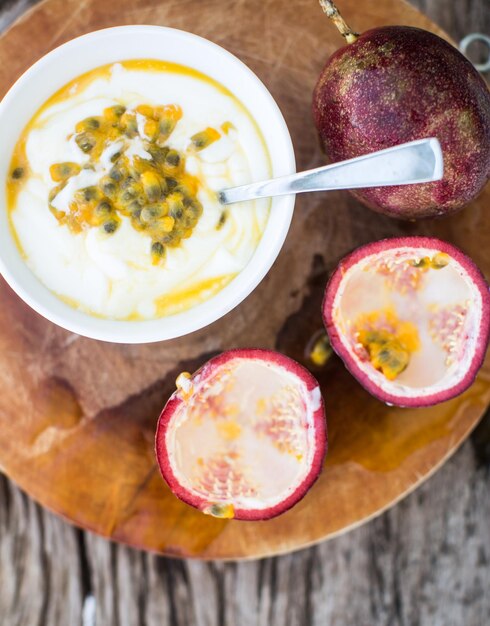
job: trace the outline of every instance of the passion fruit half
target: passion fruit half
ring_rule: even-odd
[[[177,388],[160,415],[156,436],[156,456],[163,477],[174,494],[189,505],[215,517],[245,520],[263,520],[272,518],[288,510],[305,495],[320,473],[326,452],[327,440],[324,406],[319,385],[310,372],[291,359],[277,352],[258,349],[240,349],[225,352],[213,358],[193,375],[182,373],[177,380]]]
[[[485,279],[473,261],[455,246],[435,238],[409,237],[382,240],[360,247],[342,260],[328,283],[323,304],[323,318],[333,348],[353,375],[372,395],[389,404],[410,407],[428,406],[445,401],[461,393],[471,385],[484,359],[490,332],[490,293]]]

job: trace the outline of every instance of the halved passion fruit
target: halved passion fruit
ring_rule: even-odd
[[[286,356],[272,351],[256,349],[242,349],[225,352],[210,360],[192,376],[186,372],[177,378],[177,390],[168,401],[159,418],[156,437],[156,455],[162,475],[176,496],[205,513],[218,517],[245,520],[264,520],[277,516],[293,506],[305,495],[320,473],[325,455],[327,443],[325,413],[320,389],[316,380],[307,370]]]
[[[327,285],[323,306],[324,321],[332,346],[358,381],[373,395],[389,404],[415,407],[432,405],[449,399],[461,393],[471,385],[483,361],[489,338],[490,324],[490,297],[488,285],[476,265],[456,247],[435,238],[408,237],[383,240],[360,247],[342,260]]]

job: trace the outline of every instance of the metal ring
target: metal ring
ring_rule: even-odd
[[[459,46],[460,52],[466,56],[467,48],[468,50],[469,45],[475,41],[483,42],[487,46],[488,50],[488,56],[487,60],[483,63],[473,63],[474,66],[478,71],[483,72],[490,70],[490,37],[481,33],[471,33],[460,41]]]

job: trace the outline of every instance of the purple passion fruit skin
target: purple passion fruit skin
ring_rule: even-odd
[[[472,384],[484,359],[490,336],[490,294],[488,285],[473,261],[453,245],[435,238],[425,237],[407,237],[382,240],[362,246],[341,260],[327,285],[323,305],[323,318],[332,348],[340,356],[348,370],[368,392],[385,403],[405,407],[431,406],[459,395]]]
[[[413,140],[429,137],[437,137],[442,145],[444,160],[444,176],[442,180],[424,184],[355,190],[351,193],[375,211],[398,218],[411,219],[444,216],[459,210],[478,195],[490,175],[490,94],[485,83],[471,63],[455,48],[435,34],[417,28],[402,26],[387,26],[364,32],[357,40],[334,53],[325,66],[314,91],[313,102],[313,116],[327,157],[333,162],[351,158]]]
[[[266,520],[281,514],[296,504],[310,489],[322,469],[327,447],[327,436],[324,406],[318,383],[311,373],[293,360],[277,352],[258,349],[239,349],[225,352],[213,358],[192,375],[185,373],[177,378],[177,390],[168,401],[159,418],[156,436],[156,455],[161,474],[173,493],[184,502],[213,517],[243,520]]]

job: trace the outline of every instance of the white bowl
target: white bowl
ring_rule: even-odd
[[[246,65],[221,47],[195,35],[170,28],[151,26],[124,26],[97,31],[75,39],[57,48],[42,58],[20,77],[7,94],[0,105],[0,181],[6,181],[13,149],[24,127],[45,101],[60,88],[79,75],[99,66],[117,61],[141,58],[152,58],[170,61],[193,67],[222,83],[246,106],[262,131],[271,159],[273,177],[295,172],[295,161],[291,139],[281,112],[265,86]],[[249,295],[267,273],[279,253],[288,231],[294,208],[294,195],[273,199],[270,215],[262,238],[250,262],[231,282],[212,298],[182,313],[148,321],[119,321],[99,318],[82,312],[64,303],[42,284],[24,262],[12,236],[8,221],[5,191],[0,196],[0,272],[15,292],[36,311],[51,321],[72,332],[96,339],[121,343],[143,343],[175,338],[207,326],[227,313]]]

